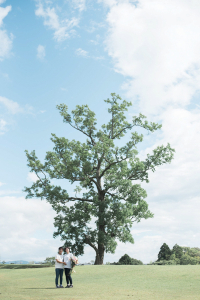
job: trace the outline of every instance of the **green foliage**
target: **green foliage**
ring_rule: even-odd
[[[132,265],[132,259],[129,255],[125,254],[119,259],[119,264],[126,265]]]
[[[175,254],[175,257],[179,259],[181,259],[182,255],[183,255],[183,251],[182,247],[176,244],[173,246],[172,253],[173,254]]]
[[[0,269],[23,269],[38,268],[42,268],[51,267],[51,265],[47,264],[40,264],[42,265],[38,264],[33,265],[31,264],[7,264],[1,265],[0,263]]]
[[[157,261],[150,264],[152,265],[176,265],[177,264],[176,260],[161,260],[159,261]]]
[[[45,162],[41,163],[34,151],[26,153],[30,170],[38,176],[38,180],[30,187],[25,187],[26,198],[36,197],[48,201],[56,212],[55,223],[56,231],[53,237],[60,236],[64,243],[72,248],[72,252],[78,255],[83,254],[85,244],[89,245],[96,251],[96,259],[95,264],[103,264],[104,252],[114,253],[117,245],[117,241],[135,243],[131,234],[132,224],[141,220],[153,217],[145,200],[147,196],[146,192],[139,183],[134,183],[134,181],[148,182],[148,171],[155,171],[156,167],[166,163],[170,163],[173,158],[174,150],[169,146],[159,146],[142,161],[138,158],[137,144],[143,141],[143,135],[131,130],[136,127],[140,127],[149,132],[153,132],[161,128],[161,124],[149,123],[144,115],[134,116],[131,122],[126,121],[126,113],[131,104],[113,93],[111,99],[104,100],[109,106],[110,121],[98,129],[95,114],[87,105],[77,105],[70,115],[66,104],[57,105],[64,122],[83,134],[87,138],[85,142],[73,140],[71,141],[64,137],[59,138],[53,133],[51,139],[54,144],[53,150],[46,153]],[[56,184],[58,179],[63,179],[72,184],[77,183],[73,196],[69,195],[67,189]],[[122,138],[128,131],[132,133],[128,142],[119,146],[118,140]],[[90,225],[92,219],[95,223],[95,227]]]
[[[55,265],[55,257],[47,257],[44,262],[46,264]]]
[[[158,261],[164,260],[168,260],[170,259],[171,251],[169,247],[165,242],[161,247],[159,252],[158,255]]]
[[[200,264],[200,248],[194,247],[195,248],[186,247],[182,247],[176,244],[173,247],[171,251],[168,245],[164,243],[161,247],[158,256],[158,260],[155,262],[149,264],[158,265],[195,265]]]
[[[119,259],[118,264],[123,265],[141,265],[143,264],[142,261],[132,258],[128,255],[126,254],[125,254]]]

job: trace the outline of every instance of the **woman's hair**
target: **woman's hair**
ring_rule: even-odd
[[[65,252],[67,248],[68,249],[69,249],[70,252],[70,247],[65,247]]]

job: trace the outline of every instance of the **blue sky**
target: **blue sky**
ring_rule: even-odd
[[[100,124],[106,120],[106,106],[103,100],[109,97],[112,91],[133,102],[129,116],[140,111],[148,116],[150,120],[163,123],[163,128],[161,132],[152,136],[147,136],[140,153],[141,157],[152,151],[157,145],[169,143],[176,149],[175,161],[170,165],[162,167],[155,173],[150,175],[150,183],[144,186],[148,193],[147,201],[155,215],[154,219],[144,221],[133,226],[134,245],[126,244],[119,244],[115,255],[106,254],[105,261],[115,261],[126,252],[132,256],[147,262],[154,260],[163,242],[167,242],[171,247],[176,243],[189,246],[199,246],[198,220],[200,211],[198,163],[200,162],[200,105],[199,100],[200,80],[200,39],[198,30],[199,26],[200,4],[195,0],[154,1],[106,0],[93,1],[87,0],[53,0],[29,1],[0,0],[0,160],[0,208],[1,230],[0,234],[1,256],[2,260],[24,259],[29,260],[41,260],[48,256],[54,255],[60,243],[59,239],[53,240],[53,219],[55,215],[48,204],[39,200],[24,200],[23,187],[31,184],[34,179],[26,165],[25,149],[31,150],[35,149],[39,157],[43,159],[46,151],[52,149],[50,138],[51,133],[74,139],[74,132],[64,124],[56,109],[56,104],[67,103],[71,111],[76,104],[88,104],[96,113]],[[94,252],[87,247],[81,261],[88,261],[94,258]],[[15,245],[12,252],[9,247],[11,243]],[[4,231],[12,232],[9,237]]]

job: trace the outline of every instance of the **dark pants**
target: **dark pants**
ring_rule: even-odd
[[[60,285],[62,285],[63,271],[64,270],[60,268],[56,268],[55,270],[56,274],[56,277],[55,282],[57,286],[58,284],[58,280],[60,276]]]
[[[65,272],[66,280],[68,286],[70,282],[71,286],[72,284],[72,280],[71,273],[70,275],[71,269],[69,268],[64,268]]]

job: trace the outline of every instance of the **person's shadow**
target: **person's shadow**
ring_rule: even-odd
[[[55,289],[57,288],[50,287],[48,288],[23,288],[26,289]]]

